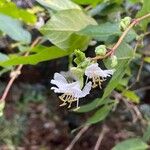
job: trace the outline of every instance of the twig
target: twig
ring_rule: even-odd
[[[107,127],[104,125],[101,132],[100,133],[98,139],[94,148],[94,150],[99,150],[99,148],[103,139],[105,135],[109,130],[108,127]]]
[[[71,150],[76,142],[77,142],[82,135],[82,134],[86,132],[90,126],[88,125],[87,125],[83,127],[78,133],[69,145],[65,150]]]
[[[101,56],[97,56],[93,58],[90,59],[92,60],[97,60],[106,58],[114,53],[119,46],[122,42],[125,37],[130,30],[131,29],[141,21],[144,19],[148,18],[149,16],[150,18],[150,13],[147,14],[139,18],[133,20],[132,22],[122,34],[117,42],[111,49],[108,53],[105,54],[107,55]]]
[[[150,90],[150,86],[144,86],[146,87],[142,87],[133,91],[138,92],[141,91],[139,92],[143,91]]]
[[[21,63],[15,70],[10,73],[10,79],[6,87],[0,100],[2,101],[6,101],[5,100],[12,85],[16,78],[21,74],[21,70],[23,66]],[[41,37],[39,37],[34,41],[33,42],[31,45],[31,48],[35,47],[40,41],[41,39]],[[29,51],[24,54],[25,57],[29,55]]]
[[[138,71],[135,81],[125,89],[128,90],[132,88],[136,83],[140,81],[140,77],[141,77],[142,70],[144,63],[144,58],[142,56],[142,58],[139,69],[138,70]]]

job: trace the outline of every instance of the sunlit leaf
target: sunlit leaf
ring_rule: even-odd
[[[5,0],[6,1],[0,1],[0,13],[7,15],[22,21],[28,24],[32,24],[36,23],[36,17],[35,15],[28,12],[27,10],[19,8],[14,4],[16,3],[10,2],[9,2]]]
[[[72,10],[66,10],[60,11],[53,15],[51,19],[41,28],[41,33],[42,33],[55,45],[60,48],[65,50],[68,49],[72,49],[81,48],[81,49],[86,47],[89,41],[89,38],[86,36],[81,36],[76,34],[78,31],[86,27],[87,25],[92,24],[96,24],[96,23],[93,19],[86,15],[80,10],[76,9]]]

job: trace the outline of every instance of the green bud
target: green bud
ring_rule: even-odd
[[[105,45],[100,45],[96,47],[95,50],[96,55],[102,55],[102,56],[106,54],[107,50]]]
[[[76,58],[75,57],[74,61],[77,65],[84,61],[86,58],[85,54],[81,51],[80,50],[76,50],[74,51]]]
[[[73,75],[77,78],[80,83],[80,87],[82,88],[84,83],[83,76],[84,76],[84,72],[83,69],[76,67],[71,67],[70,70]]]
[[[117,58],[114,54],[112,57],[111,55],[111,67],[115,67],[118,63]]]
[[[80,62],[80,66],[79,64],[78,67],[84,69],[90,64],[91,60],[87,58],[81,63]]]
[[[126,30],[126,29],[129,25],[131,22],[131,17],[126,17],[122,19],[121,20],[121,21],[119,25],[120,29],[122,30]]]

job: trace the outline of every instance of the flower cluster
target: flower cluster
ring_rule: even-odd
[[[62,102],[64,102],[59,106],[63,106],[69,103],[68,109],[69,107],[70,109],[72,102],[76,102],[77,106],[76,107],[77,110],[79,107],[79,99],[84,97],[90,93],[91,89],[92,88],[96,88],[98,85],[101,89],[101,83],[106,80],[106,78],[111,76],[113,74],[114,70],[103,70],[99,67],[98,63],[93,63],[91,64],[85,68],[85,72],[84,72],[87,77],[87,82],[86,83],[84,87],[79,86],[81,85],[79,81],[77,80],[73,82],[73,81],[69,83],[65,77],[61,74],[59,73],[55,73],[54,75],[54,79],[51,80],[51,84],[55,85],[57,87],[52,87],[51,90],[54,90],[55,93],[60,93],[63,95],[59,96],[59,97]],[[88,80],[93,80],[91,81],[93,82],[89,81],[88,83]]]

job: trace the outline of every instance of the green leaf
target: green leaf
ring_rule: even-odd
[[[90,25],[78,32],[79,34],[83,35],[88,36],[95,39],[99,41],[109,42],[110,41],[114,41],[120,36],[121,36],[122,33],[119,28],[119,24],[117,23],[110,23],[108,22],[103,24],[97,25]],[[131,30],[127,35],[124,40],[124,41],[129,42],[130,42],[135,39],[137,35],[134,30]]]
[[[88,119],[86,123],[89,124],[94,124],[99,122],[105,119],[108,115],[114,105],[114,103],[113,103],[109,105],[104,105],[103,107],[98,109],[94,115]]]
[[[150,13],[150,1],[148,0],[143,0],[143,5],[141,10],[137,13],[136,17],[141,17],[149,13]],[[147,18],[141,21],[140,24],[143,30],[145,31],[149,22],[150,22],[150,17],[148,18]]]
[[[17,56],[9,57],[11,58],[6,61],[2,62],[0,62],[0,66],[9,66],[21,64],[36,64],[43,61],[47,61],[53,59],[65,56],[69,54],[69,52],[62,50],[57,47],[54,46],[50,47],[40,46],[36,46],[36,47],[32,49],[32,51],[36,51],[37,52],[36,54],[32,54],[28,56],[24,57],[26,56]]]
[[[79,31],[79,34],[89,36],[92,38],[93,38],[99,41],[106,41],[108,40],[110,36],[115,36],[120,34],[120,30],[118,24],[108,23],[103,23],[105,24],[95,25],[90,25],[85,28],[84,29]]]
[[[23,29],[21,22],[10,17],[2,14],[0,14],[0,30],[5,33],[9,36],[14,40],[24,43],[28,43],[27,44],[31,42],[31,36],[29,32],[27,30]]]
[[[95,6],[99,3],[103,1],[104,0],[72,0],[76,3],[82,5],[91,5]]]
[[[9,58],[6,54],[0,53],[0,61],[5,61],[9,59]]]
[[[125,149],[130,150],[146,150],[149,146],[144,142],[140,139],[138,138],[131,138],[133,139],[128,139],[117,144],[112,150],[127,150]]]
[[[80,49],[84,48],[88,45],[89,41],[89,38],[86,36],[77,35],[76,32],[86,27],[87,25],[92,24],[96,24],[96,23],[93,19],[86,15],[80,10],[76,9],[72,10],[66,10],[60,11],[54,14],[51,18],[41,29],[41,31],[53,44],[62,49],[75,49],[79,48]]]
[[[85,113],[86,112],[87,112],[92,110],[98,107],[111,93],[117,86],[118,85],[125,74],[125,70],[127,69],[128,65],[128,64],[130,60],[133,56],[133,50],[128,44],[124,43],[122,43],[118,48],[116,51],[115,55],[118,57],[118,64],[115,69],[116,70],[113,75],[111,79],[108,84],[104,90],[104,94],[103,94],[102,98],[94,100],[94,101],[90,103],[80,107],[79,111],[81,111],[81,113],[83,108]],[[105,66],[109,68],[110,64],[108,62],[106,66],[106,62],[105,61]],[[85,109],[86,107],[86,111]]]
[[[71,9],[77,9],[81,10],[81,8],[77,5],[69,0],[36,0],[36,1],[45,7],[49,8],[56,11],[64,10]]]
[[[127,90],[123,92],[123,96],[124,96],[130,100],[128,101],[131,101],[135,103],[139,103],[140,101],[140,97],[133,91]]]
[[[148,63],[150,63],[150,57],[144,57],[144,61]]]
[[[99,106],[101,106],[113,103],[112,100],[111,100],[108,98],[107,98],[104,100],[102,102],[100,98],[98,98],[94,100],[93,103],[89,103],[91,104],[80,106],[83,107],[79,109],[75,112],[80,113],[88,112],[86,111],[89,110],[97,105],[98,101],[99,102]]]
[[[16,3],[10,2],[9,2],[5,0],[6,1],[1,1],[0,4],[0,13],[7,15],[22,21],[28,24],[35,24],[37,19],[36,20],[36,16],[35,15],[28,12],[27,10],[19,8],[14,4]]]

